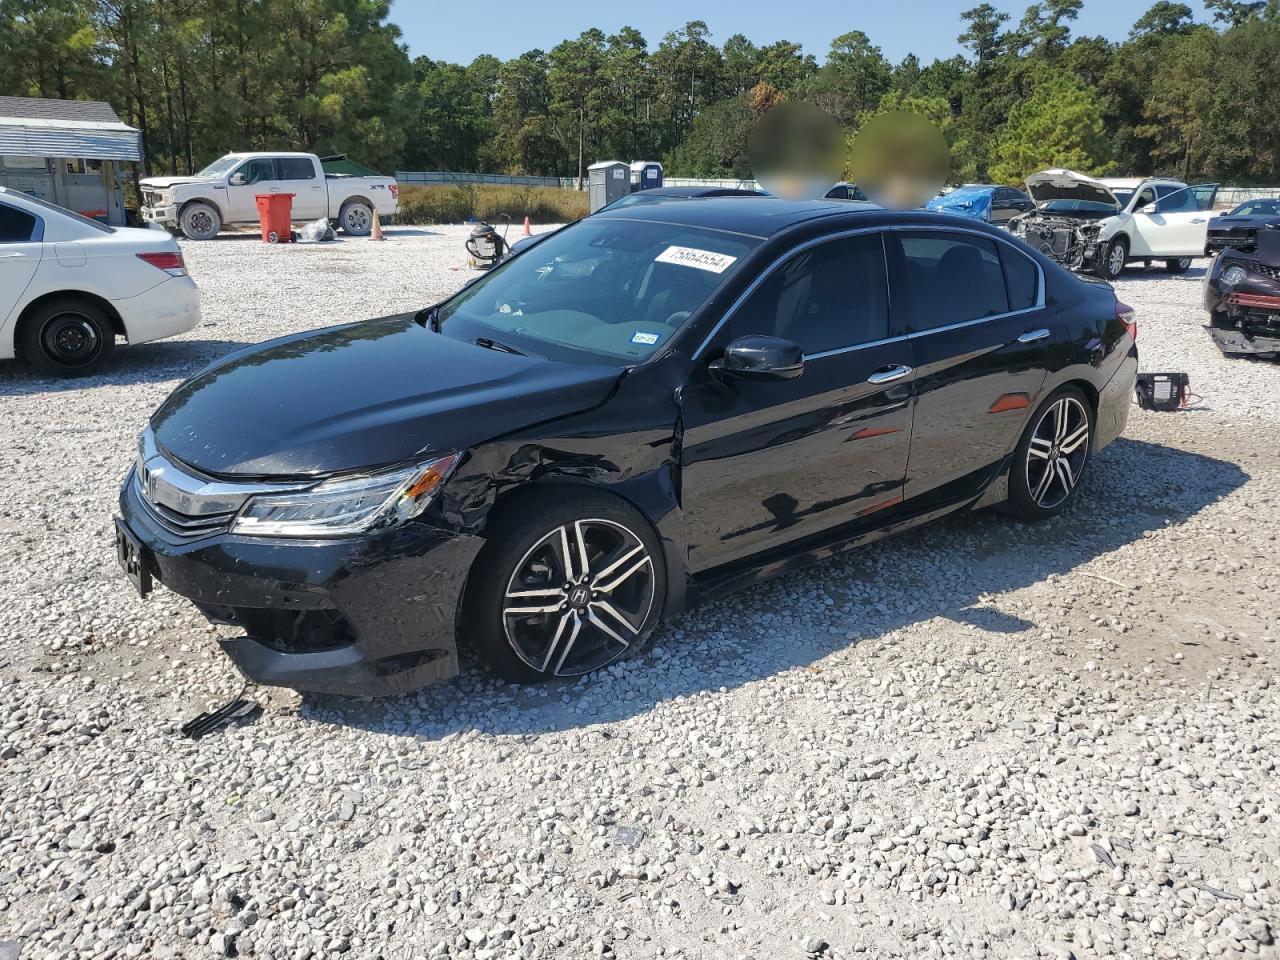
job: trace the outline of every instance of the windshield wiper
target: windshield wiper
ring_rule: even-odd
[[[474,340],[475,344],[484,348],[498,351],[520,356],[527,356],[526,353],[514,347],[488,337],[479,337]]]

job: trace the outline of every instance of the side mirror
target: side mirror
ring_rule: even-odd
[[[1149,203],[1141,208],[1140,212],[1149,215],[1157,213],[1157,205],[1154,203]]]
[[[723,356],[710,364],[709,368],[723,376],[753,380],[791,380],[800,376],[804,369],[803,353],[799,345],[785,339],[760,335],[750,335],[736,339],[728,345]]]
[[[247,182],[244,174],[238,172],[230,177],[229,181],[230,185],[237,185],[235,186],[243,185]]]

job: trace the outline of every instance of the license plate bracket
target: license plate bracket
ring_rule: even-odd
[[[128,529],[118,517],[115,521],[115,542],[117,558],[128,579],[132,582],[141,597],[145,599],[152,591],[154,587],[149,554],[148,550]]]

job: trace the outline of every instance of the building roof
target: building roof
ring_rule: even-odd
[[[141,159],[141,145],[139,132],[121,121],[110,105],[104,102],[11,97],[0,97],[0,155],[53,158],[72,158],[137,161]]]

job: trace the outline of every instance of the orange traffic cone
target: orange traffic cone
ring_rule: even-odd
[[[385,239],[376,208],[373,212],[373,222],[371,239],[381,241]]]
[[[523,234],[525,236],[531,236],[531,225],[530,218],[527,214],[524,219]]]

